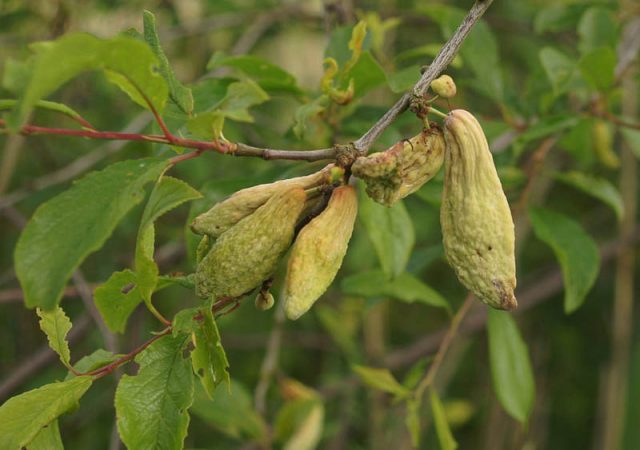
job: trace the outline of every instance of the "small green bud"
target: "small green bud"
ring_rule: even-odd
[[[257,295],[255,299],[255,307],[259,310],[264,311],[268,310],[272,308],[275,302],[273,295],[267,290],[267,291],[260,290]]]
[[[441,75],[440,77],[432,81],[430,86],[434,93],[444,98],[451,98],[456,95],[457,89],[455,83],[451,77],[447,75]]]

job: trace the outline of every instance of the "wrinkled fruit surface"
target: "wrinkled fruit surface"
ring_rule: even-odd
[[[463,285],[485,303],[497,309],[511,310],[517,306],[514,290],[516,286],[514,243],[514,226],[508,203],[502,188],[485,136],[479,123],[468,111],[455,110],[449,113],[445,121],[445,132],[446,146],[444,187],[441,210],[441,221],[444,247],[447,258]]]
[[[365,181],[367,194],[375,201],[384,205],[389,206],[419,189],[438,172],[443,163],[445,148],[445,142],[441,130],[434,125],[430,129],[426,129],[411,139],[399,142],[388,150],[357,159],[352,167],[352,173]]]
[[[307,176],[293,178],[255,186],[238,191],[223,201],[218,203],[206,212],[196,217],[191,224],[191,228],[194,233],[216,238],[263,205],[275,194],[297,186],[307,189],[323,183],[329,175],[332,164],[319,171]]]
[[[203,297],[237,297],[255,288],[273,273],[279,260],[289,246],[293,238],[295,225],[305,205],[306,195],[302,187],[294,187],[278,192],[252,214],[241,220],[218,238],[197,267],[195,278],[197,296]]]
[[[290,255],[285,283],[284,300],[284,306],[287,317],[291,319],[296,319],[306,312],[313,304],[327,289],[335,277],[343,261],[353,229],[357,213],[357,196],[355,190],[351,185],[337,187],[333,192],[327,206],[323,212],[308,223],[300,232],[295,242]]]

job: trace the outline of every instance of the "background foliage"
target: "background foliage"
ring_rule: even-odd
[[[239,188],[308,172],[323,165],[237,158],[211,152],[179,164],[155,185],[165,160],[181,150],[151,143],[88,140],[73,137],[0,135],[0,401],[30,390],[22,414],[0,418],[0,428],[25,431],[31,448],[57,448],[58,422],[50,421],[79,401],[79,410],[61,417],[58,424],[66,448],[118,448],[114,409],[139,411],[141,398],[147,413],[119,426],[122,441],[131,447],[150,448],[159,443],[190,448],[247,448],[265,446],[270,435],[276,446],[333,448],[409,448],[416,443],[424,448],[508,448],[638,448],[640,444],[640,338],[635,314],[638,243],[636,162],[640,148],[637,112],[638,72],[631,61],[638,53],[638,7],[633,1],[496,1],[468,38],[447,73],[456,79],[459,94],[449,102],[437,101],[439,109],[459,107],[472,111],[482,122],[514,214],[517,233],[519,310],[512,316],[475,304],[469,311],[422,402],[412,396],[466,294],[443,258],[439,221],[440,177],[390,210],[360,196],[359,218],[346,260],[332,288],[311,311],[296,322],[283,321],[275,309],[262,313],[249,297],[235,310],[200,330],[190,321],[200,304],[192,292],[162,277],[194,271],[196,240],[186,226],[195,214]],[[308,149],[355,141],[408,89],[462,20],[471,3],[392,0],[377,2],[179,1],[5,1],[0,4],[0,98],[20,101],[0,103],[0,117],[16,129],[24,119],[48,127],[72,126],[74,113],[57,104],[36,104],[41,97],[70,106],[98,129],[159,132],[135,86],[142,85],[173,131],[208,140],[223,132],[227,139],[270,148]],[[147,340],[160,323],[139,304],[153,295],[153,306],[213,349],[222,341],[232,380],[216,387],[212,402],[192,375],[189,361],[174,357],[184,345],[184,334],[164,335],[132,363],[93,383],[68,375],[68,365],[87,373]],[[379,151],[420,130],[415,116],[406,112],[375,143]],[[25,231],[28,248],[15,243],[39,204],[52,199],[36,216],[53,216],[68,229],[46,221],[47,232]],[[213,350],[196,358],[204,367],[215,356],[217,369],[225,365],[224,355]],[[163,80],[148,76],[143,64],[159,60]],[[359,45],[349,45],[359,19],[368,27]],[[24,306],[53,307],[60,294],[62,309],[38,315]],[[333,101],[348,91],[352,79],[354,100],[344,107]],[[110,297],[124,295],[126,310],[109,310]],[[81,35],[67,35],[78,30],[111,39],[111,43]],[[30,43],[64,36],[53,45],[29,47]],[[28,415],[35,403],[46,405],[36,419]],[[332,75],[323,58],[332,57],[339,69]],[[22,63],[34,50],[39,56],[29,68]],[[134,280],[138,283],[134,295],[121,290]],[[29,242],[29,232],[47,239]],[[150,31],[157,21],[159,43]],[[100,169],[75,184],[70,181]],[[210,376],[219,382],[224,370]]]

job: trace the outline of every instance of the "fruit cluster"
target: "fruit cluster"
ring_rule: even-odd
[[[239,297],[262,285],[275,271],[279,262],[296,238],[289,257],[284,294],[285,312],[290,319],[298,319],[326,291],[340,268],[351,236],[357,212],[357,197],[353,186],[343,184],[333,187],[337,177],[339,183],[343,182],[344,171],[330,164],[322,170],[308,176],[289,179],[241,190],[196,218],[191,226],[193,232],[204,235],[198,249],[198,265],[195,276],[196,294],[204,298]],[[255,303],[261,309],[266,309],[273,304],[273,296],[261,288]],[[324,196],[330,196],[327,203]]]
[[[343,169],[330,165],[310,175],[257,186],[239,191],[195,219],[190,227],[195,233],[204,235],[198,249],[198,265],[195,277],[197,295],[205,298],[239,297],[263,285],[255,302],[258,308],[267,309],[273,305],[273,297],[266,287],[280,260],[291,246],[284,288],[284,309],[289,319],[296,319],[306,312],[329,287],[341,265],[352,233],[357,213],[357,196]],[[355,159],[350,173],[366,182],[366,193],[377,202],[389,206],[417,190],[434,177],[444,163],[444,186],[440,216],[445,254],[461,283],[483,302],[494,308],[510,310],[518,306],[513,292],[516,287],[513,220],[483,131],[477,120],[467,111],[456,109],[446,116],[443,128],[433,123],[427,125],[420,134],[396,144],[386,151]],[[455,95],[455,83],[446,75],[434,81],[432,88],[439,96],[447,98]]]

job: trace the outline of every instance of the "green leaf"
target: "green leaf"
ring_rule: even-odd
[[[596,6],[587,10],[582,16],[578,25],[577,30],[580,40],[578,46],[582,54],[586,54],[600,47],[616,48],[618,39],[618,27],[617,22],[610,10]]]
[[[151,296],[157,286],[159,270],[154,260],[155,233],[154,222],[162,215],[178,206],[184,202],[200,198],[201,194],[186,183],[173,177],[161,176],[156,183],[143,212],[136,245],[135,258],[136,286],[143,299],[151,308]]]
[[[191,308],[184,309],[175,314],[172,323],[172,334],[175,338],[181,334],[192,334],[199,326],[198,321],[193,318],[200,314],[201,308],[199,307],[193,307]]]
[[[38,100],[34,105],[34,107],[51,111],[57,112],[65,115],[75,120],[82,120],[82,118],[79,113],[78,113],[67,105],[61,103],[43,100]],[[11,99],[4,99],[0,101],[0,110],[13,109],[18,102],[17,100]]]
[[[370,270],[372,271],[361,272],[344,278],[341,284],[342,291],[347,294],[373,298],[384,296],[388,296],[407,303],[420,302],[431,306],[440,307],[450,310],[450,306],[444,297],[410,273],[404,272],[391,280],[387,280],[385,274],[379,270]]]
[[[9,58],[4,61],[2,86],[12,93],[16,94],[22,91],[27,84],[33,67],[33,59],[29,59],[25,61],[20,61]]]
[[[151,225],[161,216],[185,202],[201,198],[202,196],[198,191],[183,181],[166,175],[158,179],[146,205],[142,216],[140,228],[143,229]]]
[[[14,449],[18,450],[32,441],[42,428],[46,426],[63,414],[77,407],[79,400],[93,383],[91,377],[76,377],[68,381],[52,383],[11,398],[0,407],[0,448],[10,450]]]
[[[70,367],[70,352],[67,340],[67,335],[73,325],[62,309],[59,306],[50,311],[44,311],[39,308],[35,311],[40,318],[39,323],[40,327],[47,337],[49,343],[49,347],[58,354],[61,361],[66,367]]]
[[[577,72],[577,63],[558,50],[552,47],[545,47],[539,51],[539,57],[556,96],[558,96],[574,85]]]
[[[194,332],[195,342],[195,347],[191,354],[192,363],[194,371],[198,376],[208,395],[212,398],[217,386],[225,381],[228,387],[230,386],[229,365],[224,349],[222,345],[220,335],[210,305],[208,305],[200,310],[202,318]]]
[[[357,62],[351,69],[348,76],[354,80],[354,86],[355,90],[354,94],[354,98],[358,98],[363,96],[374,88],[383,84],[386,80],[385,72],[369,51],[365,51],[361,55]]]
[[[624,206],[622,198],[619,191],[612,183],[605,179],[588,175],[581,172],[574,171],[555,175],[557,179],[586,193],[610,206],[619,221],[621,220],[624,214]]]
[[[533,373],[526,344],[522,339],[514,319],[509,313],[489,308],[488,322],[489,352],[494,390],[501,404],[510,415],[522,424],[526,423],[533,407],[535,387]]]
[[[187,340],[184,336],[175,338],[169,335],[159,339],[134,359],[141,366],[136,376],[124,375],[116,388],[115,402],[118,430],[122,440],[129,449],[134,450],[138,449],[143,450],[155,448],[170,449],[182,449],[189,422],[188,408],[192,405],[194,388],[192,371],[189,362],[183,358],[183,350]]]
[[[553,3],[548,6],[540,9],[536,15],[534,21],[534,31],[539,34],[546,32],[575,31],[578,21],[583,12],[589,5],[584,5],[579,3],[573,4],[565,4]]]
[[[588,118],[581,118],[558,140],[558,146],[570,154],[576,161],[579,165],[585,167],[590,166],[594,163],[595,155],[593,149],[593,129],[594,119]]]
[[[118,359],[121,355],[114,354],[103,349],[98,349],[77,361],[73,366],[76,371],[80,373],[86,373],[107,365]],[[73,373],[69,372],[65,380],[70,379],[74,377]]]
[[[94,294],[94,300],[96,305],[106,324],[112,332],[123,333],[130,315],[143,300],[137,285],[137,277],[135,273],[128,269],[123,271],[113,273],[105,283],[95,289]]]
[[[400,52],[395,57],[396,61],[403,61],[416,58],[423,60],[425,55],[431,57],[432,59],[436,57],[444,44],[442,43],[434,43],[430,44],[427,44]],[[451,68],[459,69],[463,67],[463,62],[460,56],[456,55],[450,64]],[[412,67],[420,68],[419,64]]]
[[[148,107],[138,90],[142,91],[157,110],[161,111],[164,107],[168,92],[166,82],[156,70],[158,62],[154,54],[146,44],[135,39],[121,36],[106,41],[84,33],[71,33],[63,36],[57,40],[37,43],[31,46],[35,53],[30,63],[28,78],[24,83],[18,105],[7,118],[7,124],[15,131],[23,124],[35,103],[50,94],[66,82],[87,70],[104,70],[108,80],[114,82],[135,101],[144,107]]]
[[[399,70],[387,76],[387,82],[393,93],[402,93],[411,89],[420,77],[420,72],[421,66],[417,65],[413,65]]]
[[[577,126],[581,120],[575,115],[552,115],[544,118],[532,125],[524,132],[518,136],[514,142],[514,151],[517,155],[521,153],[525,144]]]
[[[611,48],[601,47],[590,52],[582,57],[578,64],[584,78],[596,89],[602,92],[606,91],[611,88],[615,80],[615,68],[617,59],[614,52]]]
[[[319,118],[320,114],[324,112],[329,98],[325,95],[322,95],[312,101],[301,106],[297,109],[295,113],[293,131],[296,137],[300,139],[304,138],[308,128],[310,127],[310,123]]]
[[[225,434],[238,439],[248,438],[255,441],[262,441],[266,434],[267,428],[263,418],[253,409],[253,399],[248,390],[236,380],[231,380],[229,387],[220,384],[216,389],[212,400],[203,389],[197,388],[193,405],[190,411],[208,424]]]
[[[58,420],[54,420],[40,430],[33,440],[26,446],[27,450],[64,450],[64,448],[59,429]]]
[[[194,104],[194,100],[191,90],[187,88],[177,79],[161,46],[156,28],[156,22],[154,14],[146,10],[143,13],[144,39],[153,51],[159,62],[159,71],[168,84],[169,96],[174,103],[185,113],[189,115],[193,112]]]
[[[340,67],[344,67],[353,57],[353,52],[350,44],[354,33],[353,32],[358,25],[354,26],[346,26],[336,27],[331,33],[327,47],[324,56],[326,58],[334,58]],[[366,51],[371,49],[371,37],[368,32],[360,47],[360,51]]]
[[[225,117],[235,121],[244,122],[253,122],[253,118],[249,113],[247,109],[265,102],[271,97],[257,84],[249,79],[232,83],[228,86],[226,96],[216,108],[223,113]]]
[[[403,203],[399,201],[391,207],[386,207],[376,203],[361,191],[359,206],[359,216],[376,251],[381,266],[387,278],[393,278],[403,272],[407,264],[415,242],[415,234],[412,221]]]
[[[402,382],[403,386],[411,390],[415,389],[419,382],[421,381],[425,374],[427,366],[432,358],[428,357],[420,359],[413,364],[408,370],[405,375]]]
[[[562,268],[565,290],[564,308],[566,313],[572,313],[582,305],[587,294],[593,285],[598,275],[600,260],[598,249],[594,241],[582,228],[578,223],[562,214],[541,208],[531,208],[528,213],[536,236],[550,246],[554,252]]]
[[[359,347],[356,341],[356,334],[359,328],[352,326],[353,319],[345,309],[341,301],[340,309],[335,309],[325,305],[319,305],[313,309],[321,324],[331,338],[346,355],[349,361],[357,361],[360,357]]]
[[[167,164],[164,160],[150,158],[118,162],[101,171],[88,174],[69,189],[43,204],[38,208],[20,236],[14,255],[16,271],[25,295],[25,303],[28,308],[39,307],[46,310],[53,309],[58,303],[68,279],[84,258],[101,247],[125,214],[144,197],[144,185],[157,177]]]
[[[250,108],[263,103],[271,97],[255,82],[249,79],[240,81],[235,81],[229,84],[225,87],[226,91],[224,97],[211,106],[210,110],[201,112],[187,122],[187,128],[197,136],[203,139],[217,139],[221,137],[225,119],[229,119],[234,121],[252,123],[254,120],[249,111]]]
[[[435,428],[441,450],[454,450],[459,447],[453,436],[449,427],[443,406],[437,394],[433,388],[430,388],[430,394],[431,406]]]
[[[365,384],[375,389],[390,393],[400,397],[406,397],[412,392],[397,381],[388,369],[375,368],[358,365],[353,365],[352,368]]]
[[[215,53],[207,65],[207,70],[211,71],[218,67],[230,67],[238,70],[253,79],[262,88],[268,92],[288,92],[296,94],[301,93],[294,76],[280,67],[262,58],[251,55],[227,56],[220,53]]]
[[[212,140],[218,139],[221,137],[225,119],[224,113],[217,111],[211,111],[200,113],[187,121],[186,125],[189,131],[201,139]]]

